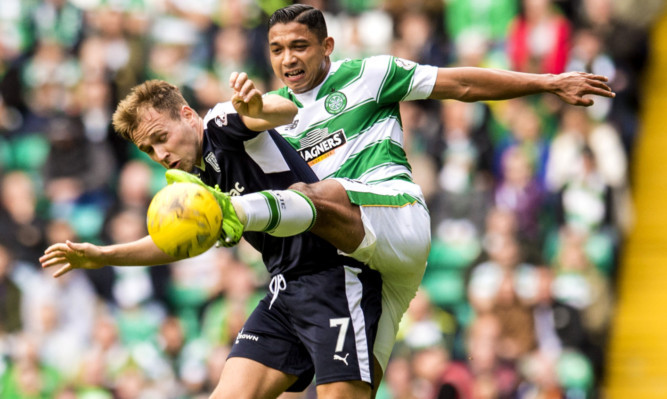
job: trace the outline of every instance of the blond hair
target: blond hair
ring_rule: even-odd
[[[120,136],[129,141],[133,141],[133,134],[139,125],[146,110],[151,108],[164,113],[175,120],[179,118],[180,109],[187,104],[179,89],[175,86],[167,82],[160,80],[149,80],[132,88],[131,92],[120,102],[112,117],[112,121],[114,129]]]

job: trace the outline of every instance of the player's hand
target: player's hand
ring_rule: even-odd
[[[590,106],[594,103],[593,99],[583,97],[587,95],[597,95],[610,98],[615,97],[615,94],[606,83],[609,79],[604,76],[581,72],[569,72],[553,76],[554,80],[554,88],[552,92],[561,98],[565,102],[569,104],[576,105]]]
[[[263,115],[263,103],[262,94],[255,86],[254,82],[248,78],[247,74],[243,72],[233,72],[230,77],[230,87],[233,89],[234,93],[231,99],[232,104],[236,110],[240,115],[255,118],[261,118]]]
[[[97,269],[104,266],[101,260],[102,256],[101,250],[98,246],[88,243],[74,243],[68,240],[64,243],[59,243],[52,245],[46,249],[44,254],[39,260],[41,264],[42,268],[56,267],[60,267],[52,276],[59,277],[75,269]]]

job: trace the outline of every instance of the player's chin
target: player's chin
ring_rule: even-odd
[[[170,165],[169,169],[178,169],[186,172],[190,172],[192,169],[192,165],[190,165],[190,163],[183,160],[174,163]]]

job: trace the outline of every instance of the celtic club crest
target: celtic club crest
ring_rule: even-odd
[[[347,103],[347,99],[345,95],[341,92],[336,92],[329,94],[325,100],[325,108],[327,112],[334,115],[339,113],[345,109]]]

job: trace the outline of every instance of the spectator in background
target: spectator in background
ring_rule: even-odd
[[[210,262],[217,270],[213,275],[218,277],[217,281],[210,274],[204,273],[203,277],[208,276],[208,302],[204,304],[202,319],[202,333],[213,345],[230,346],[241,329],[245,320],[261,299],[257,289],[261,284],[248,266],[237,259],[231,251],[219,249],[214,262]]]
[[[512,108],[512,114],[509,120],[509,134],[500,139],[494,147],[494,170],[497,177],[503,178],[502,162],[506,152],[508,149],[517,148],[527,156],[531,168],[540,187],[544,186],[546,166],[549,154],[549,143],[543,121],[534,106],[522,99],[515,99]]]
[[[162,395],[163,393],[151,386],[145,373],[140,369],[136,367],[127,367],[120,372],[115,379],[115,382],[113,390],[114,399],[139,399],[153,395]]]
[[[615,79],[611,84],[617,95],[611,106],[609,121],[614,123],[618,127],[627,155],[631,156],[634,144],[638,131],[638,114],[641,109],[642,101],[642,85],[640,80],[648,59],[649,47],[649,40],[646,21],[657,14],[656,7],[660,7],[660,2],[649,1],[645,2],[600,0],[585,0],[579,2],[574,21],[576,25],[593,32],[602,42],[601,51],[610,57],[615,67]]]
[[[457,43],[465,37],[471,37],[471,35],[479,35],[480,39],[489,42],[491,49],[501,47],[505,40],[508,28],[511,22],[515,17],[518,11],[518,2],[514,0],[500,0],[485,2],[478,2],[463,0],[450,0],[446,2],[445,17],[445,25],[452,42]]]
[[[52,397],[62,380],[56,370],[41,362],[39,355],[39,342],[35,340],[28,334],[22,332],[12,344],[9,367],[4,371],[2,380],[0,378],[0,389],[4,397],[11,398],[47,398]]]
[[[609,84],[613,87],[620,86],[616,74],[616,66],[614,62],[608,54],[601,37],[597,32],[591,29],[579,29],[573,35],[573,41],[566,67],[567,71],[587,71],[604,75],[609,78]],[[596,120],[602,120],[608,117],[613,103],[618,100],[602,99],[601,97],[587,112]]]
[[[61,43],[68,51],[74,49],[79,42],[84,32],[84,18],[83,11],[71,1],[67,0],[44,0],[28,10],[29,18],[32,24],[35,36],[38,40],[48,38],[54,39]]]
[[[467,362],[474,380],[472,389],[474,398],[487,398],[508,399],[512,397],[519,382],[519,377],[512,364],[502,361],[497,354],[497,349],[501,331],[501,325],[497,316],[491,312],[481,312],[475,316],[466,330],[466,338]]]
[[[555,274],[552,286],[554,298],[579,310],[582,314],[582,322],[591,338],[591,342],[604,343],[607,337],[608,329],[611,319],[612,299],[610,282],[606,275],[596,268],[587,255],[584,247],[585,237],[577,231],[566,229],[563,233],[563,244],[552,265]]]
[[[559,193],[558,210],[559,225],[580,232],[585,235],[608,234],[613,238],[613,211],[611,187],[606,184],[597,167],[595,156],[589,147],[583,147],[578,161],[579,171],[563,188]]]
[[[129,210],[141,213],[146,213],[154,192],[154,187],[153,178],[154,174],[152,169],[146,162],[139,160],[131,160],[124,164],[120,170],[116,186],[116,195],[110,208],[107,219],[120,212]]]
[[[503,155],[502,161],[502,176],[499,180],[494,195],[495,206],[511,210],[515,213],[517,220],[517,233],[521,240],[525,240],[533,245],[539,245],[541,236],[540,223],[540,213],[543,197],[543,191],[536,178],[531,156],[521,147],[517,145],[507,149]]]
[[[413,372],[409,359],[405,356],[394,356],[388,365],[385,374],[385,381],[387,389],[386,397],[390,397],[394,399],[418,399],[415,384]],[[384,398],[382,392],[378,392],[377,398]]]
[[[168,316],[163,320],[161,324],[157,341],[157,347],[162,361],[170,368],[173,375],[177,381],[182,381],[184,386],[181,389],[181,395],[189,397],[199,394],[208,394],[202,389],[205,387],[206,371],[206,365],[205,358],[209,349],[208,345],[203,340],[188,338],[188,332],[182,320],[174,316]]]
[[[33,182],[27,173],[19,171],[13,171],[3,175],[0,187],[0,240],[11,249],[15,260],[25,265],[36,267],[42,248],[45,243],[45,229],[47,221],[41,217],[37,210],[38,194]]]
[[[562,73],[565,69],[569,47],[570,36],[572,27],[570,23],[553,4],[553,0],[522,0],[520,13],[512,22],[508,35],[507,46],[511,69],[518,71],[537,73],[551,73],[555,74]]]
[[[475,131],[481,130],[480,136],[484,134],[483,127],[479,126],[485,110],[484,105],[451,101],[443,101],[442,106],[442,117],[443,127],[441,144],[431,150],[437,157],[439,167],[435,192],[429,199],[429,208],[431,215],[432,237],[431,251],[429,255],[429,266],[426,270],[423,283],[430,291],[434,299],[440,306],[457,305],[465,298],[464,280],[463,275],[466,269],[479,256],[481,249],[481,238],[484,228],[484,220],[492,201],[492,184],[489,173],[483,169],[485,155],[475,139]]]
[[[116,320],[112,313],[108,312],[107,307],[100,306],[97,311],[92,330],[90,343],[84,353],[84,358],[89,357],[98,357],[102,359],[104,372],[107,379],[111,380],[115,376],[119,374],[122,369],[132,362],[130,350],[120,341],[120,337]]]
[[[111,153],[104,148],[93,145],[86,137],[83,123],[79,117],[58,117],[51,122],[48,132],[48,136],[51,147],[43,173],[46,193],[50,200],[56,204],[61,203],[75,202],[83,199],[84,196],[104,196],[115,166]],[[99,201],[103,204],[106,198],[100,198]]]
[[[436,33],[435,21],[432,14],[430,14],[425,10],[408,10],[399,17],[396,28],[398,40],[402,41],[407,48],[408,53],[411,55],[407,59],[423,64],[438,66],[446,66],[449,62],[449,52],[452,50],[445,48]]]
[[[263,59],[256,59],[252,58],[250,43],[247,31],[241,26],[228,26],[220,29],[216,34],[214,44],[213,63],[212,68],[217,78],[222,82],[226,82],[231,73],[235,71],[244,71],[257,85],[258,89],[263,92],[267,92],[269,76],[266,65]],[[216,99],[230,97],[231,92],[226,84],[220,84],[226,91]]]
[[[515,362],[535,346],[535,336],[532,317],[529,308],[520,301],[523,286],[519,284],[523,275],[530,273],[534,266],[525,262],[516,238],[512,237],[506,237],[501,241],[496,243],[496,247],[489,254],[489,260],[473,267],[471,271],[468,286],[468,296],[471,305],[476,314],[491,313],[497,317],[500,324],[500,331],[498,339],[497,353],[500,358],[511,363]]]
[[[62,43],[49,36],[40,39],[36,45],[35,52],[22,64],[21,75],[24,90],[22,91],[29,108],[29,112],[24,123],[23,130],[29,132],[45,132],[50,117],[54,115],[71,109],[73,101],[72,90],[79,81],[81,74],[77,58],[67,52]]]
[[[149,339],[157,333],[159,325],[168,308],[167,293],[169,286],[170,277],[168,268],[111,267],[111,274],[104,283],[103,291],[111,294],[111,303],[116,311],[115,316],[119,323],[121,338],[125,344],[133,345]],[[134,210],[125,210],[116,214],[109,223],[109,236],[113,244],[125,243],[143,237],[147,234],[145,218],[145,214]],[[99,283],[108,273],[102,273],[94,279]],[[95,270],[88,273],[94,275],[101,270]]]
[[[110,376],[106,374],[104,359],[98,354],[89,353],[78,365],[77,374],[75,381],[77,397],[93,397],[101,399],[113,399],[112,392],[114,381]]]
[[[617,131],[610,123],[594,121],[585,110],[565,106],[561,119],[557,134],[551,142],[550,157],[547,163],[546,180],[546,188],[553,193],[562,189],[564,185],[571,181],[581,173],[582,162],[579,158],[585,154],[581,149],[588,147],[594,157],[596,168],[605,185],[611,187],[613,200],[612,219],[615,226],[625,233],[632,224],[632,203],[628,189],[628,159]]]
[[[470,398],[472,389],[472,377],[464,363],[452,359],[449,352],[442,342],[436,342],[422,347],[416,348],[412,360],[412,365],[419,388],[419,396],[425,398],[441,399],[458,398]]]
[[[51,120],[47,134],[50,144],[50,150],[42,172],[46,196],[50,202],[50,214],[69,219],[78,235],[90,239],[97,239],[102,227],[105,209],[109,202],[109,185],[115,169],[114,158],[109,148],[91,143],[85,136],[84,126],[80,118],[63,116]]]
[[[7,246],[0,244],[0,341],[0,348],[8,344],[8,337],[12,334],[19,332],[22,328],[21,315],[21,306],[22,292],[11,275],[14,260],[11,251]]]

